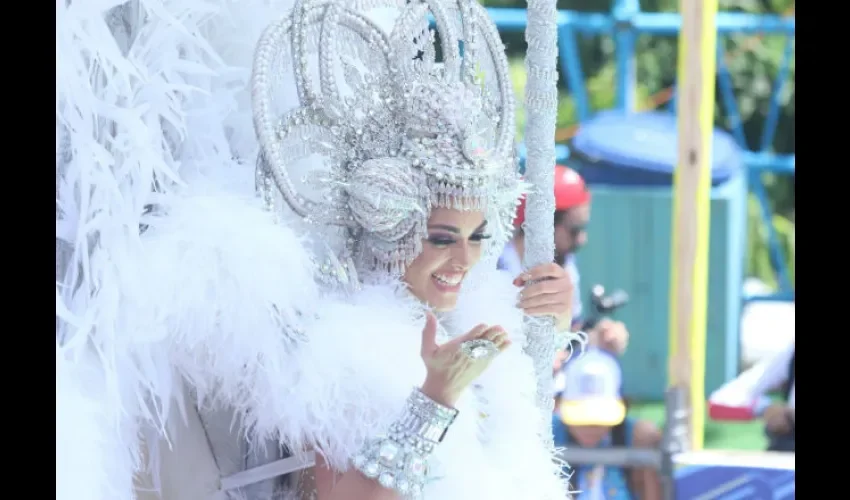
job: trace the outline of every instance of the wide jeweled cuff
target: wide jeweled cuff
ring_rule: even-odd
[[[419,389],[415,389],[408,398],[404,410],[398,419],[391,425],[387,434],[369,441],[353,459],[353,466],[367,477],[376,480],[385,488],[394,489],[404,497],[414,499],[420,497],[428,474],[428,458],[437,444],[441,442],[450,426],[458,414],[457,410],[440,405],[423,394]]]

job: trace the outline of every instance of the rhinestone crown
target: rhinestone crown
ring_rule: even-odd
[[[514,143],[514,101],[504,49],[495,27],[484,10],[475,0],[299,0],[288,16],[266,29],[257,47],[253,76],[255,125],[261,148],[258,164],[258,185],[269,202],[280,195],[296,214],[315,223],[345,228],[345,259],[353,259],[359,272],[378,270],[399,274],[420,252],[431,207],[484,211],[494,236],[490,247],[499,250],[511,233],[517,202],[523,188],[517,173]],[[294,80],[298,103],[287,103],[282,90],[286,76]],[[298,187],[293,179],[295,171],[304,174]],[[436,32],[429,28],[429,14],[435,19]],[[438,61],[437,35],[442,58]]]

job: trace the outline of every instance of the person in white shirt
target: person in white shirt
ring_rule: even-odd
[[[780,351],[762,360],[713,392],[709,399],[709,413],[714,420],[748,420],[762,416],[769,441],[768,451],[795,452],[795,363],[796,351],[795,342],[791,341]],[[769,394],[777,391],[781,393],[782,399],[777,401]]]

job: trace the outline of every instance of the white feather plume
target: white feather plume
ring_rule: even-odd
[[[149,323],[137,323],[141,330],[152,331],[162,324],[158,333],[171,339],[170,359],[175,368],[198,388],[205,403],[236,407],[258,439],[278,438],[296,453],[314,448],[336,470],[347,470],[350,458],[377,429],[388,428],[412,388],[424,381],[425,369],[419,354],[425,309],[396,282],[367,286],[353,296],[319,295],[307,265],[308,256],[296,235],[288,228],[277,226],[252,201],[211,189],[177,199],[169,206],[164,217],[155,217],[144,239],[148,289],[133,301],[146,300],[145,314],[151,316]],[[438,480],[426,489],[427,498],[459,499],[477,495],[496,500],[522,498],[548,499],[563,498],[564,485],[548,451],[539,445],[541,432],[534,403],[534,378],[531,360],[522,353],[521,313],[514,307],[517,292],[508,277],[492,269],[487,287],[463,292],[457,311],[445,318],[447,327],[457,335],[482,322],[502,325],[511,332],[516,345],[498,359],[479,381],[480,388],[467,392],[457,405],[461,415],[431,461]],[[479,477],[496,478],[482,486]]]
[[[92,482],[74,481],[57,490],[57,499],[86,500],[133,498],[132,475],[139,468],[135,428],[143,420],[162,428],[174,385],[171,353],[162,329],[145,330],[135,325],[145,304],[153,306],[146,257],[140,232],[147,207],[168,202],[183,192],[172,193],[193,172],[242,172],[241,177],[251,179],[250,170],[237,158],[253,154],[247,100],[251,58],[245,51],[226,60],[216,50],[226,46],[253,47],[272,10],[285,8],[290,1],[254,0],[106,0],[78,1],[56,0],[57,173],[57,339],[61,344],[62,384],[57,389],[57,441],[64,442],[82,434],[68,435],[68,422],[78,423],[87,407],[92,418],[87,441],[76,442],[73,456],[57,453],[57,478],[87,477],[70,473],[83,456],[90,463],[113,463],[110,472],[90,477]],[[94,377],[96,385],[80,385],[82,376]],[[135,296],[144,301],[128,308]],[[241,139],[232,143],[236,129]]]
[[[197,389],[202,400],[213,397],[244,408],[254,403],[251,388],[265,378],[275,379],[294,348],[292,336],[300,330],[304,314],[313,310],[319,299],[310,259],[299,238],[290,229],[275,224],[271,216],[260,207],[259,200],[226,193],[209,183],[195,181],[192,195],[175,197],[162,207],[163,215],[152,217],[144,242],[144,257],[139,263],[145,270],[145,283],[133,301],[146,306],[133,308],[128,326],[137,338],[153,331],[158,339],[169,339],[170,361]]]
[[[137,467],[137,459],[126,448],[126,441],[133,436],[132,427],[126,420],[126,416],[115,412],[118,408],[107,403],[104,373],[98,360],[92,355],[88,354],[76,359],[69,359],[68,352],[56,346],[56,397],[57,415],[56,426],[56,491],[57,499],[81,500],[94,499],[130,500],[134,499],[132,475],[126,474]]]

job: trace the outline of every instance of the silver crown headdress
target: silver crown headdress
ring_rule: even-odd
[[[254,121],[261,149],[257,170],[258,185],[270,204],[278,193],[296,214],[315,223],[343,228],[347,252],[359,271],[382,270],[400,274],[420,252],[431,207],[484,211],[494,236],[490,247],[497,252],[509,236],[521,189],[514,146],[514,99],[504,48],[494,24],[476,0],[298,0],[288,17],[270,26],[261,37],[255,56],[253,83]],[[282,73],[295,81],[298,103],[286,102]],[[429,14],[435,19],[436,33],[429,28]]]

